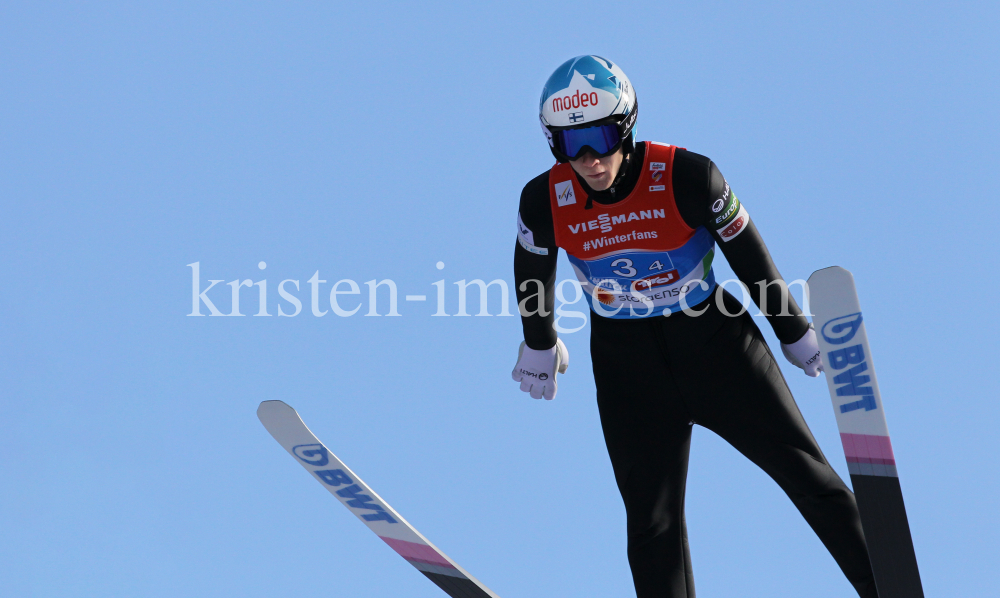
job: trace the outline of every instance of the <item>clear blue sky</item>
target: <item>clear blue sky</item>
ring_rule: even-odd
[[[518,191],[553,162],[537,124],[537,98],[549,73],[568,57],[593,52],[620,63],[640,97],[639,138],[677,144],[713,158],[753,217],[788,280],[836,263],[853,271],[859,286],[927,596],[994,596],[992,567],[998,562],[997,470],[997,269],[998,10],[996,3],[597,3],[393,4],[180,2],[103,4],[7,2],[0,5],[0,257],[0,596],[44,598],[66,596],[441,596],[440,592],[350,516],[270,438],[253,413],[261,400],[281,399],[297,408],[318,437],[432,541],[503,597],[634,595],[625,554],[624,514],[600,432],[585,330],[564,336],[573,358],[554,402],[532,401],[509,378],[521,333],[516,317],[434,317],[435,281],[445,280],[447,313],[457,313],[456,280],[511,278]],[[713,434],[698,429],[692,450],[686,510],[699,596],[852,596],[852,589],[776,484]],[[282,279],[299,280],[303,311],[295,317],[256,317],[258,287],[241,289],[241,317],[190,317],[194,261],[219,310],[229,313],[229,280],[268,281],[268,312],[294,310],[276,291]],[[781,363],[813,433],[839,473],[846,469],[825,384]],[[318,270],[324,300],[334,280],[354,279],[363,295],[340,297],[355,316],[311,315],[308,280]],[[369,317],[365,281],[388,279],[398,284],[400,317]],[[404,294],[426,294],[427,303],[403,301]]]

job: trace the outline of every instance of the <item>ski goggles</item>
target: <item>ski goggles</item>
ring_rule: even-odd
[[[554,149],[571,160],[579,159],[588,149],[598,157],[604,157],[616,152],[621,143],[621,138],[618,124],[612,123],[592,127],[558,130],[552,133]]]

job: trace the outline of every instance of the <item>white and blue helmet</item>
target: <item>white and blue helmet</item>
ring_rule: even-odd
[[[561,162],[577,158],[588,150],[598,156],[613,154],[633,132],[637,114],[636,96],[628,78],[619,67],[606,59],[593,55],[583,55],[566,61],[550,76],[543,89],[539,109],[540,122],[554,156]]]

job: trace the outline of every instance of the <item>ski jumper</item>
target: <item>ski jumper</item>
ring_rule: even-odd
[[[588,190],[567,164],[559,164],[529,183],[522,194],[514,268],[518,298],[529,310],[541,306],[520,289],[523,281],[538,278],[546,289],[545,306],[551,314],[557,248],[564,248],[591,301],[591,351],[600,418],[613,470],[627,513],[628,556],[638,598],[694,598],[695,590],[684,516],[684,497],[692,424],[699,424],[716,433],[767,473],[784,490],[863,598],[877,597],[854,495],[829,465],[810,432],[757,325],[736,299],[715,285],[711,265],[716,242],[759,305],[762,297],[777,306],[770,286],[755,294],[756,282],[781,279],[751,219],[709,159],[678,148],[649,143],[638,144],[621,182],[605,193]],[[767,317],[782,343],[795,342],[809,326],[790,297],[788,315]],[[532,348],[545,349],[555,342],[551,315],[522,317],[526,341]]]

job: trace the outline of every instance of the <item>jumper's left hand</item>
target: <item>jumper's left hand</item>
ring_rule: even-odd
[[[782,351],[787,360],[794,365],[804,370],[807,375],[811,377],[817,377],[823,369],[820,352],[815,331],[811,325],[805,335],[799,340],[791,344],[781,344]]]
[[[555,397],[557,390],[557,384],[556,377],[557,373],[565,373],[568,367],[568,350],[561,339],[557,339],[556,344],[548,350],[535,350],[527,347],[525,341],[520,344],[518,361],[512,373],[513,380],[521,383],[520,390],[529,393],[532,398],[551,400]]]

